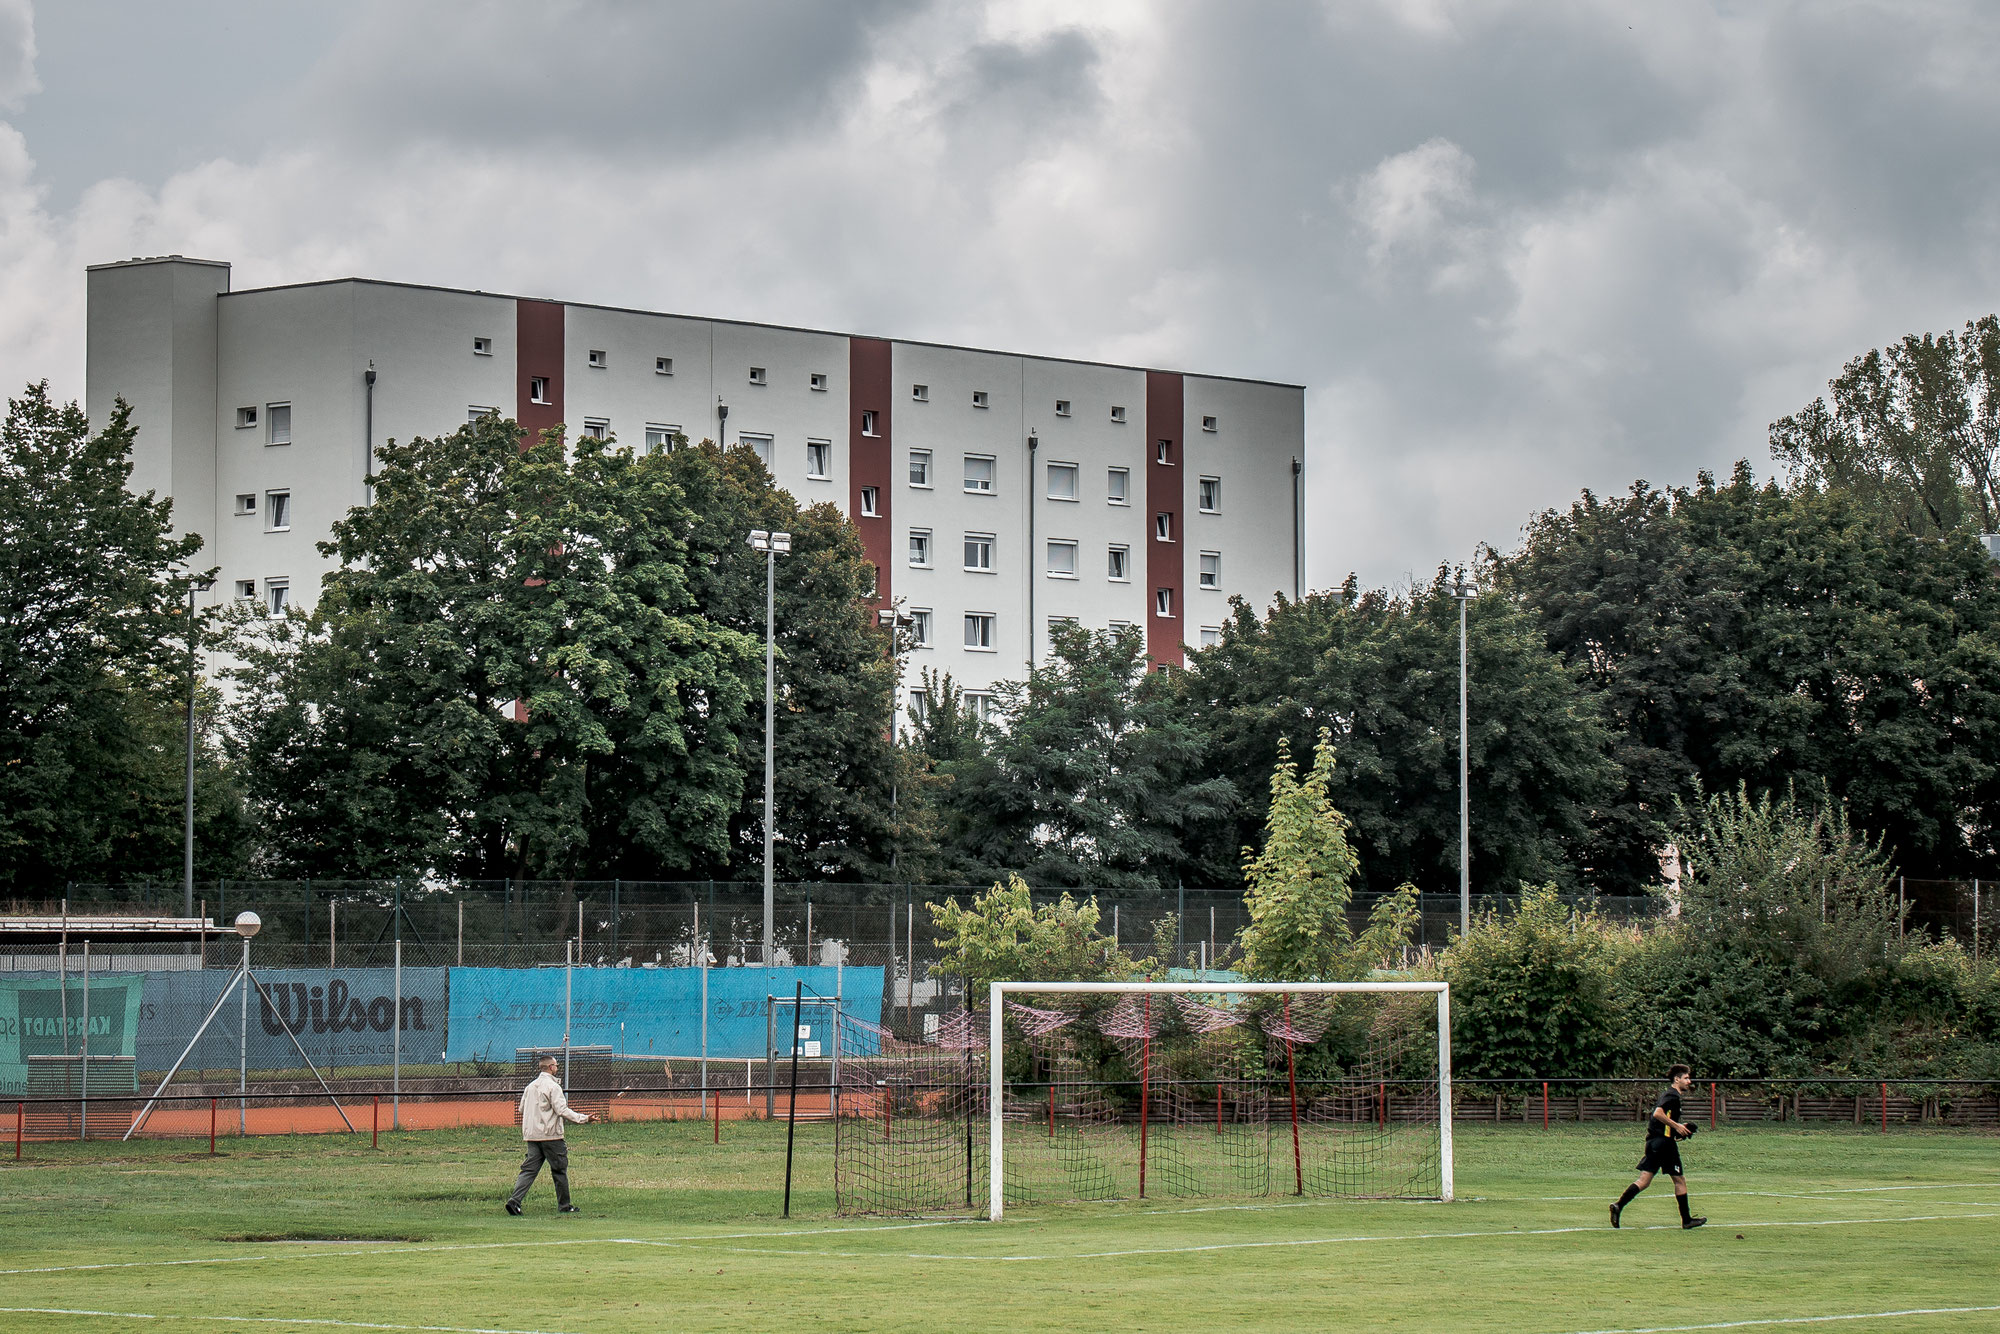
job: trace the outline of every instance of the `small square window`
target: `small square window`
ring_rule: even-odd
[[[966,534],[963,545],[963,568],[968,571],[989,572],[993,571],[993,555],[994,539],[992,535],[982,534]]]
[[[266,531],[288,531],[290,527],[290,494],[288,490],[268,492],[266,498]]]
[[[1069,417],[1071,413],[1071,401],[1066,399],[1058,399],[1055,403],[1055,414],[1059,417]]]
[[[927,648],[932,646],[932,613],[930,609],[913,609],[908,612],[909,620],[910,642],[913,646]]]
[[[1112,406],[1110,409],[1110,419],[1115,423],[1124,423],[1126,420],[1126,409],[1122,406]]]
[[[909,482],[911,486],[930,488],[931,452],[927,450],[913,450],[910,455],[909,464]]]
[[[1109,468],[1107,475],[1107,494],[1108,502],[1115,505],[1126,505],[1130,503],[1129,469],[1124,468]]]
[[[1218,513],[1220,509],[1220,479],[1213,477],[1204,477],[1199,480],[1198,491],[1198,504],[1201,511],[1207,513]]]
[[[254,515],[258,508],[256,493],[237,493],[235,514],[242,515]]]
[[[1077,465],[1068,463],[1050,463],[1047,469],[1048,499],[1074,502],[1077,498]]]
[[[929,529],[913,529],[909,536],[909,563],[913,568],[929,568],[932,563],[932,535]]]
[[[476,423],[488,416],[497,415],[497,408],[480,405],[469,405],[467,409],[468,423]]]
[[[1204,415],[1201,420],[1203,431],[1212,433],[1218,431],[1218,418],[1213,415]]]
[[[767,368],[754,366],[749,369],[749,382],[753,385],[765,385],[767,381]]]
[[[611,427],[609,419],[599,418],[585,418],[582,425],[582,435],[586,437],[595,437],[601,439],[609,439],[611,435]]]
[[[533,404],[546,405],[551,404],[550,389],[550,381],[548,377],[530,377],[530,399]]]
[[[1169,618],[1174,615],[1173,606],[1173,596],[1174,590],[1170,588],[1158,588],[1155,594],[1155,613],[1157,617]]]
[[[645,451],[650,455],[669,453],[676,447],[680,432],[677,426],[668,424],[648,423],[645,428]]]
[[[256,596],[256,584],[254,580],[237,580],[234,585],[236,598],[243,601],[254,600]],[[253,499],[252,512],[254,512],[254,496]]]
[[[808,441],[806,447],[807,476],[812,479],[825,480],[830,478],[830,466],[831,444],[825,441]]]
[[[259,410],[256,406],[246,406],[236,409],[236,424],[239,429],[253,427],[258,424]]]
[[[990,721],[994,713],[993,697],[990,693],[966,691],[962,694],[961,699],[963,710],[977,724],[983,726]]]
[[[593,349],[588,352],[588,363],[591,368],[598,369],[605,369],[609,363],[606,351],[598,349]]]
[[[992,456],[966,455],[964,459],[964,474],[963,489],[970,493],[990,493],[994,492],[995,460]]]
[[[1221,586],[1220,577],[1221,557],[1219,553],[1211,552],[1202,552],[1199,558],[1199,584],[1201,588],[1219,590]]]
[[[1114,635],[1133,628],[1132,622],[1114,619],[1107,622],[1107,629]]]
[[[1220,627],[1201,627],[1199,633],[1199,647],[1204,649],[1216,647],[1221,643],[1222,633]]]
[[[268,443],[274,445],[289,445],[292,441],[292,409],[290,403],[275,403],[266,405],[266,416],[268,424]]]
[[[809,377],[809,383],[811,391],[826,392],[828,385],[827,375],[823,373],[811,373]]]
[[[265,606],[267,613],[274,616],[283,614],[289,605],[289,579],[266,579],[265,584]]]
[[[879,488],[871,486],[862,486],[860,490],[860,512],[863,517],[879,517]]]
[[[488,337],[474,337],[473,342],[473,351],[476,356],[492,356],[492,340]]]
[[[672,375],[674,371],[674,358],[663,356],[657,356],[655,363],[655,370],[657,375]]]
[[[773,467],[773,437],[766,435],[755,435],[747,433],[739,433],[739,439],[742,445],[753,450],[767,470]]]
[[[1173,530],[1173,514],[1169,512],[1158,512],[1155,518],[1155,537],[1158,542],[1170,542],[1174,541]]]
[[[929,395],[928,386],[923,384],[912,384],[912,397],[914,401],[927,402]]]
[[[1173,464],[1172,441],[1167,439],[1160,439],[1156,441],[1154,463],[1170,466]]]
[[[972,398],[974,408],[988,408],[990,404],[987,391],[973,391]]]
[[[1050,577],[1074,579],[1077,573],[1077,542],[1065,540],[1052,540],[1047,543],[1047,573]]]
[[[1129,547],[1122,545],[1113,545],[1108,548],[1108,578],[1113,581],[1129,582]]]
[[[964,647],[977,650],[991,650],[994,645],[994,626],[995,618],[993,614],[967,612],[964,617]]]
[[[877,425],[877,412],[873,410],[866,410],[861,413],[861,432],[864,436],[873,437],[878,434]]]

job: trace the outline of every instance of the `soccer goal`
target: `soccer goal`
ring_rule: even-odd
[[[997,1221],[1008,1205],[1130,1198],[1192,1199],[1291,1195],[1452,1199],[1449,995],[1444,983],[995,982],[984,1010],[951,1017],[921,1043],[900,1040],[868,1024],[843,1029],[850,1060],[836,1142],[836,1195],[844,1212],[900,1213],[981,1210]]]

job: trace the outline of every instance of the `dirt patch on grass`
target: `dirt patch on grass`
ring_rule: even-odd
[[[298,1243],[321,1244],[385,1243],[413,1243],[428,1240],[424,1235],[403,1233],[393,1234],[344,1234],[330,1233],[323,1230],[300,1230],[294,1231],[229,1234],[216,1237],[217,1241],[235,1243]]]

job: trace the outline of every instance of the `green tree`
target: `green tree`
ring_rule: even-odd
[[[1824,780],[1864,826],[1881,832],[1900,858],[1943,874],[1977,874],[1995,858],[2000,743],[2000,587],[1980,546],[1963,533],[1928,539],[1877,524],[1851,495],[1759,485],[1741,463],[1726,485],[1703,474],[1695,487],[1659,491],[1641,482],[1615,501],[1586,494],[1567,510],[1538,516],[1521,551],[1498,565],[1498,580],[1537,620],[1547,641],[1597,700],[1610,724],[1621,789],[1601,804],[1589,857],[1610,884],[1650,881],[1676,805],[1708,790],[1782,791],[1791,781],[1815,788]]]
[[[1359,859],[1347,837],[1348,822],[1328,796],[1336,764],[1330,730],[1321,729],[1312,764],[1303,780],[1299,779],[1286,738],[1278,742],[1278,762],[1270,777],[1266,835],[1261,849],[1244,848],[1245,905],[1250,921],[1240,937],[1244,971],[1253,979],[1288,981],[1348,981],[1361,979],[1406,943],[1415,914],[1415,889],[1408,884],[1378,902],[1361,937],[1354,936],[1347,918]]]
[[[187,565],[202,548],[199,534],[172,535],[171,502],[128,491],[135,431],[122,401],[94,435],[77,404],[58,405],[41,382],[10,401],[0,436],[0,884],[19,894],[60,894],[64,882],[180,874],[185,701],[188,682]],[[243,825],[234,788],[205,738],[198,755],[198,860],[204,873],[228,874],[239,865]]]
[[[1475,921],[1470,933],[1454,941],[1441,960],[1441,971],[1452,987],[1453,1071],[1468,1079],[1583,1077],[1612,1073],[1621,1054],[1624,1020],[1613,978],[1622,942],[1588,910],[1565,905],[1555,886],[1525,887],[1516,911],[1508,915],[1488,914]]]
[[[1098,928],[1099,912],[1094,896],[1079,902],[1064,892],[1057,901],[1035,907],[1028,884],[1013,874],[960,907],[955,899],[926,904],[942,954],[931,971],[961,979],[976,1002],[983,999],[989,983],[1002,980],[1041,981],[1113,981],[1131,978],[1138,969]]]
[[[517,424],[490,415],[436,440],[419,438],[382,448],[373,504],[341,519],[322,551],[341,557],[314,610],[245,637],[239,739],[272,840],[265,854],[269,870],[317,876],[443,873],[534,878],[599,872],[640,856],[660,872],[727,855],[744,772],[736,734],[749,702],[755,642],[702,616],[689,578],[689,533],[698,520],[667,462],[587,436],[566,446],[554,431],[523,450]]]
[[[1923,537],[1961,530],[2000,531],[2000,317],[1989,315],[1966,323],[1962,333],[1907,335],[1899,343],[1854,357],[1831,382],[1831,406],[1824,397],[1771,424],[1769,438],[1773,457],[1787,469],[1793,484],[1849,492],[1886,524]]]
[[[1262,620],[1240,602],[1224,625],[1222,643],[1197,655],[1176,682],[1187,715],[1206,740],[1213,767],[1249,790],[1261,785],[1280,738],[1330,729],[1343,759],[1327,790],[1347,819],[1361,864],[1355,887],[1380,893],[1406,882],[1439,890],[1458,882],[1458,611],[1447,570],[1405,596],[1361,591],[1351,578],[1342,588],[1279,601]],[[1587,855],[1594,813],[1617,784],[1597,706],[1548,647],[1534,618],[1497,589],[1487,586],[1469,604],[1469,685],[1472,875],[1475,888],[1511,891],[1520,882],[1553,880],[1571,889],[1598,879]],[[1256,839],[1255,811],[1243,811],[1229,833],[1228,851]]]
[[[1037,884],[1169,888],[1190,871],[1189,848],[1212,836],[1239,802],[1235,785],[1208,769],[1200,734],[1183,719],[1169,682],[1148,672],[1140,631],[1092,632],[1073,625],[1056,626],[1048,658],[1031,669],[1025,681],[1004,683],[999,692],[1003,724],[986,737],[980,751],[947,764],[959,858],[969,866],[1019,871]]]

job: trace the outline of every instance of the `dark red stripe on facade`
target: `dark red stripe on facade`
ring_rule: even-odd
[[[1185,461],[1183,457],[1184,394],[1182,377],[1179,373],[1147,371],[1145,423],[1147,535],[1147,655],[1156,664],[1183,665],[1185,607],[1184,602],[1184,520]],[[1161,590],[1168,591],[1172,614],[1162,616],[1157,601]],[[1162,514],[1166,516],[1171,540],[1161,541],[1157,529]],[[1165,463],[1160,459],[1165,442]]]
[[[859,533],[866,558],[877,570],[877,608],[892,606],[891,515],[892,498],[891,403],[891,344],[885,339],[850,337],[849,385],[850,401],[849,452],[850,490],[849,512]],[[875,488],[875,516],[864,515],[862,488]],[[864,415],[873,413],[873,434],[864,434]]]
[[[559,302],[519,299],[517,303],[517,419],[523,430],[523,449],[538,438],[540,433],[564,422],[564,305]],[[536,379],[547,381],[546,403],[535,403],[532,388]]]

